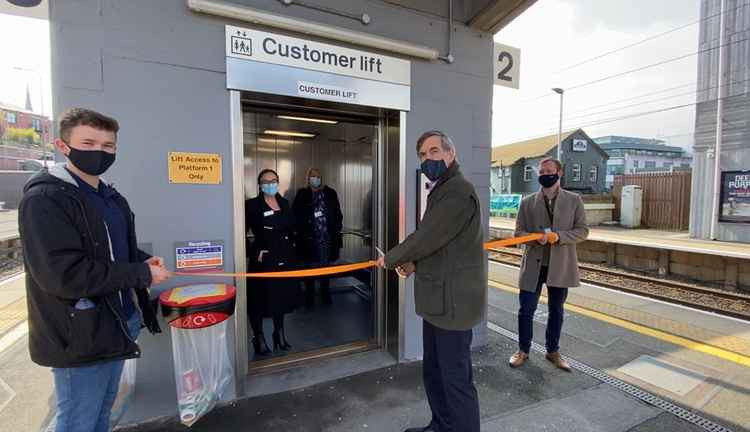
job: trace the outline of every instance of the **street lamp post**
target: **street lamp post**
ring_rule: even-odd
[[[554,88],[551,90],[560,95],[560,101],[559,126],[558,130],[557,153],[557,158],[562,164],[562,155],[561,138],[562,134],[563,112],[563,101],[564,89],[560,88]]]

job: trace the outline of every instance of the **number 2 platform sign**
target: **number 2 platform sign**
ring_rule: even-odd
[[[495,42],[494,47],[494,56],[493,60],[494,68],[494,85],[512,88],[519,89],[520,65],[520,49]]]

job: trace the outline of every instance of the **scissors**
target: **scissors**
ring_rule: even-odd
[[[407,277],[403,272],[400,267],[397,267],[395,270],[398,276],[404,279]],[[385,254],[381,249],[376,246],[375,247],[376,250],[380,256],[385,256]]]

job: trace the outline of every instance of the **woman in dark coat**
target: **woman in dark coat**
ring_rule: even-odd
[[[310,168],[307,173],[308,187],[300,189],[297,193],[293,205],[297,226],[298,240],[297,244],[300,258],[304,260],[307,265],[313,267],[325,266],[338,260],[340,256],[340,251],[343,245],[342,236],[343,217],[337,194],[335,190],[323,184],[320,170],[316,168]],[[331,305],[330,287],[330,278],[320,278],[323,302]],[[306,301],[308,308],[314,304],[314,279],[305,280]]]
[[[294,240],[294,215],[290,208],[288,201],[278,194],[278,175],[274,170],[264,169],[258,177],[258,184],[261,191],[256,198],[246,200],[245,207],[246,226],[254,233],[254,239],[248,249],[249,271],[254,272],[284,271],[296,268],[296,254]],[[272,318],[274,325],[273,340],[274,350],[281,349],[285,351],[291,348],[285,336],[284,327],[284,315],[293,312],[300,304],[302,298],[298,280],[286,279],[263,280],[259,279],[248,279],[248,313],[254,336],[252,342],[256,355],[266,355],[270,353],[263,334],[263,318]]]

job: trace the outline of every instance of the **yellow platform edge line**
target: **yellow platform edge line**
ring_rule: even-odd
[[[746,367],[750,367],[750,357],[749,357],[697,341],[678,336],[659,330],[637,324],[602,313],[570,304],[566,304],[564,309],[592,318],[641,334],[645,335],[695,351],[703,353],[729,361]],[[507,292],[518,293],[518,289],[489,280],[489,285],[496,289],[502,290]],[[546,297],[542,296],[541,299],[546,303]]]

